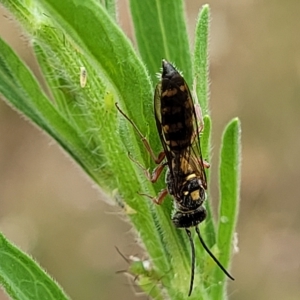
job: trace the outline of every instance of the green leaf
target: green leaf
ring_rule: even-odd
[[[196,83],[196,91],[203,115],[209,114],[209,109],[208,105],[209,99],[209,68],[208,53],[209,31],[210,11],[208,5],[204,5],[198,17],[196,26],[195,39],[194,51],[193,64],[193,78]]]
[[[239,204],[240,188],[240,183],[241,145],[240,137],[241,135],[240,121],[235,117],[226,127],[223,134],[220,161],[220,195],[219,218],[217,240],[217,246],[220,253],[219,258],[224,267],[227,268],[230,266],[230,259],[232,254],[233,242],[233,238],[237,221],[237,217]],[[225,285],[215,285],[212,290],[213,299],[222,299],[225,292]],[[216,282],[220,282],[224,281],[225,275],[221,270],[216,269]]]
[[[184,13],[184,1],[180,0],[162,0],[164,1],[154,0],[143,1],[137,0],[130,0],[130,8],[139,52],[149,71],[153,82],[157,83],[156,73],[161,69],[161,61],[163,58],[175,63],[176,67],[183,72],[186,81],[191,87],[192,81],[192,69],[188,36]]]
[[[205,4],[199,14],[196,26],[195,37],[195,41],[193,61],[193,91],[196,97],[195,98],[196,105],[199,105],[203,119],[204,130],[201,136],[201,145],[203,158],[207,163],[211,163],[211,128],[212,124],[210,116],[208,115],[209,89],[208,57],[207,52],[208,47],[209,21],[209,6]],[[205,207],[207,211],[207,215],[202,231],[206,244],[211,248],[216,242],[216,237],[215,224],[212,212],[210,192],[210,168],[205,169],[208,185],[207,194],[207,198],[205,202]],[[198,257],[203,257],[205,250],[201,246],[197,252]],[[200,267],[205,269],[204,261],[201,262]]]
[[[51,277],[31,258],[9,242],[1,233],[0,236],[0,283],[6,292],[12,299],[23,300],[41,300],[39,299],[48,300],[63,300],[68,298],[63,291]]]
[[[206,242],[209,247],[211,247],[216,243],[216,239],[215,224],[212,212],[210,194],[210,169],[206,169],[206,174],[208,185],[207,195],[208,195],[206,202],[205,200],[205,205],[207,212],[207,217],[205,221],[205,225],[204,230],[205,234],[204,235],[206,238]],[[210,117],[207,115],[203,118],[204,124],[204,129],[203,134],[201,137],[201,145],[203,158],[206,162],[210,163],[211,153],[211,121]]]
[[[82,166],[91,177],[96,181],[91,166],[96,164],[93,158],[89,153],[84,144],[76,132],[58,112],[47,97],[42,91],[42,89],[29,70],[4,41],[0,38],[0,92],[9,102],[57,140],[62,147]]]
[[[195,102],[200,106],[203,118],[204,130],[201,139],[202,152],[204,160],[210,163],[211,159],[211,120],[208,114],[209,112],[208,108],[209,100],[209,72],[208,49],[209,23],[209,5],[204,5],[199,13],[196,26],[195,35],[195,40],[193,62],[193,76],[194,92],[196,96]],[[207,216],[205,224],[205,235],[208,246],[212,247],[216,242],[214,221],[211,206],[209,185],[210,179],[210,169],[206,169],[206,173],[208,185],[208,190],[207,192],[208,198],[205,204],[207,211]]]

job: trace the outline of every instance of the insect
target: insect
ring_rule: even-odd
[[[87,73],[86,68],[82,66],[81,68],[80,66],[80,84],[81,88],[84,88],[86,86],[87,80]]]
[[[149,260],[142,260],[136,256],[132,256],[127,257],[116,247],[115,247],[120,256],[126,261],[129,266],[127,270],[120,270],[115,273],[124,273],[130,275],[134,277],[134,282],[138,282],[139,285],[142,289],[145,292],[155,300],[160,293],[158,286],[162,283],[164,276],[158,271],[154,268]]]
[[[175,212],[172,217],[172,221],[175,227],[185,229],[191,246],[191,275],[188,296],[192,293],[194,280],[195,260],[195,247],[191,234],[190,227],[194,227],[201,244],[207,252],[220,268],[230,279],[235,280],[221,264],[206,245],[200,233],[198,225],[205,220],[207,214],[203,204],[206,197],[207,182],[204,168],[210,165],[203,160],[200,145],[200,133],[203,127],[197,115],[190,91],[184,79],[172,64],[163,59],[162,66],[161,80],[156,86],[154,98],[154,113],[158,132],[163,150],[156,158],[149,143],[136,126],[121,110],[116,103],[117,108],[122,114],[134,127],[141,139],[150,155],[158,165],[151,174],[137,162],[140,167],[144,169],[145,173],[151,182],[156,182],[165,167],[167,167],[166,178],[166,188],[161,191],[157,197],[150,197],[156,204],[161,204],[168,193],[174,198]]]

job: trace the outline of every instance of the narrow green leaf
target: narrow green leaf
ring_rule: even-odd
[[[81,140],[76,132],[57,111],[49,100],[42,91],[40,86],[32,74],[29,70],[4,41],[0,38],[0,92],[9,102],[57,140],[62,147],[78,162],[95,181],[97,181],[92,171],[92,167],[95,163],[94,159],[87,149],[85,144]]]
[[[209,103],[209,68],[208,51],[209,31],[210,11],[208,5],[204,5],[202,9],[199,14],[196,26],[195,39],[194,51],[193,64],[193,78],[196,83],[196,91],[201,108],[204,116],[209,113],[208,101]]]
[[[154,84],[157,83],[156,74],[161,67],[161,60],[164,58],[174,63],[178,69],[183,71],[184,76],[190,87],[192,83],[192,68],[190,55],[188,35],[185,21],[184,10],[184,1],[180,0],[150,0],[146,1],[134,0],[130,0],[130,7],[132,16],[136,39],[140,55],[147,66]]]
[[[206,240],[207,246],[212,247],[216,242],[215,223],[213,217],[210,198],[210,168],[205,169],[208,185],[207,195],[208,195],[205,205],[207,212],[207,217],[205,221],[205,225],[204,229]],[[204,125],[204,129],[203,133],[201,137],[201,146],[203,158],[206,162],[210,163],[211,154],[211,121],[210,117],[207,115],[203,117]]]
[[[0,283],[6,292],[12,299],[19,300],[63,300],[68,298],[63,291],[53,279],[31,258],[15,246],[13,245],[0,233]]]
[[[201,134],[201,145],[202,155],[204,160],[209,163],[210,154],[211,150],[211,129],[212,124],[211,119],[209,115],[205,115],[203,118],[203,123],[204,129],[202,133]],[[209,170],[208,168],[206,173],[207,175],[207,180],[209,181],[210,172],[208,172]]]
[[[211,161],[211,120],[208,114],[207,105],[208,107],[209,88],[208,57],[207,53],[199,50],[199,48],[204,48],[207,52],[208,46],[208,17],[209,9],[208,5],[205,5],[200,12],[198,18],[196,26],[193,65],[193,89],[196,96],[195,99],[196,105],[200,105],[201,113],[203,117],[204,130],[201,137],[201,143],[203,159],[210,164]],[[207,216],[202,228],[203,235],[205,242],[210,249],[216,242],[215,224],[212,212],[210,192],[210,169],[206,169],[207,182],[208,182],[207,198],[205,202],[205,207],[207,211]],[[201,260],[199,265],[202,277],[202,284],[204,285],[201,290],[206,290],[209,285],[203,278],[207,277],[212,272],[208,272],[207,261],[211,262],[211,258],[207,256],[203,247],[197,247],[197,256],[207,258]]]
[[[233,245],[233,237],[237,221],[237,217],[239,204],[240,186],[240,175],[241,153],[241,133],[240,122],[236,117],[228,124],[223,133],[221,153],[220,158],[220,196],[219,219],[217,238],[218,251],[220,252],[219,258],[225,268],[230,267],[230,263]],[[222,299],[225,292],[225,285],[215,285],[212,290],[213,299]],[[215,273],[216,282],[224,282],[225,274],[218,268]]]
[[[194,51],[193,62],[193,76],[195,92],[197,96],[195,100],[200,105],[204,123],[204,130],[202,138],[201,136],[203,157],[209,164],[211,160],[211,120],[208,114],[209,90],[209,72],[208,49],[209,21],[209,6],[205,4],[199,14],[196,26]],[[209,181],[210,183],[210,169],[207,169],[206,172],[208,184],[208,198],[206,202],[207,216],[205,225],[205,232],[207,244],[211,247],[215,244],[216,240],[215,233],[215,227],[212,212],[210,200]]]

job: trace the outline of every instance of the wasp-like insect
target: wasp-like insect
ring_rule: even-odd
[[[193,289],[195,262],[195,249],[193,240],[191,234],[190,228],[195,227],[196,232],[202,245],[207,252],[216,263],[230,279],[235,280],[221,264],[206,245],[200,233],[198,226],[206,217],[206,211],[203,205],[206,197],[207,182],[205,171],[205,167],[209,167],[209,164],[203,161],[200,144],[200,139],[199,135],[202,130],[202,123],[198,124],[200,119],[197,115],[190,91],[184,79],[176,69],[168,61],[162,60],[162,68],[161,81],[156,85],[154,100],[154,111],[157,129],[164,150],[156,157],[153,152],[150,145],[134,123],[116,106],[126,119],[133,125],[151,156],[158,165],[151,175],[138,163],[144,170],[151,182],[156,182],[166,165],[167,166],[166,181],[166,188],[160,192],[158,196],[152,199],[155,203],[160,204],[168,193],[174,198],[175,208],[175,212],[171,219],[177,228],[184,228],[188,236],[191,247],[191,255],[192,259],[191,268],[190,286],[188,295],[190,296]]]

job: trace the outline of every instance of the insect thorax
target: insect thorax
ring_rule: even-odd
[[[175,226],[179,228],[186,228],[198,225],[200,223],[206,218],[206,209],[202,206],[205,199],[205,190],[201,183],[201,180],[193,173],[188,175],[180,176],[176,175],[176,181],[173,177],[170,171],[168,171],[166,177],[166,181],[169,194],[172,195],[175,201],[175,212],[173,216],[172,220]]]

